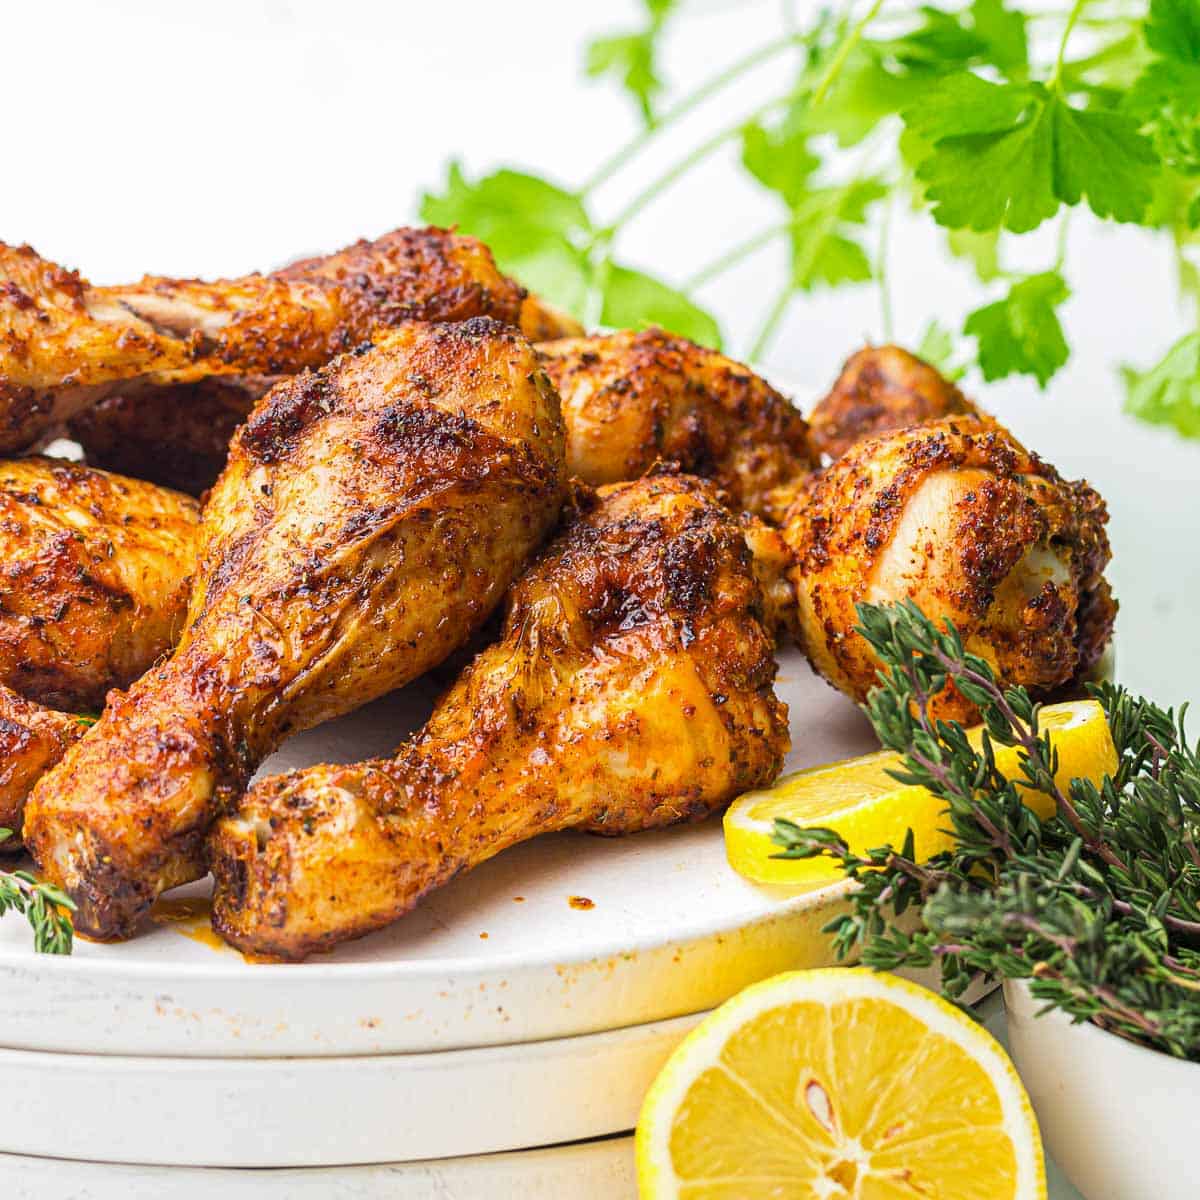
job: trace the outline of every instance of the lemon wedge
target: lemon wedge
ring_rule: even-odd
[[[924,788],[900,784],[886,772],[903,765],[899,754],[883,751],[802,771],[781,778],[773,788],[743,794],[726,812],[724,830],[727,859],[736,871],[755,882],[808,888],[828,885],[842,877],[837,864],[827,857],[803,860],[773,859],[781,848],[771,840],[775,818],[785,818],[802,827],[824,826],[836,830],[857,854],[885,844],[900,846],[909,827],[913,832],[916,858],[920,861],[954,846],[944,803]],[[1059,757],[1058,783],[1065,790],[1071,778],[1084,777],[1097,783],[1117,768],[1116,752],[1102,707],[1093,700],[1048,705],[1040,710],[1040,729],[1048,730]],[[1017,749],[996,747],[997,768],[1008,778],[1022,779]],[[1028,805],[1044,819],[1052,813],[1053,803],[1042,793],[1023,789]],[[978,726],[967,734],[978,747],[982,730]]]
[[[1029,1099],[1010,1060],[990,1035],[958,1009],[913,982],[863,969],[835,968],[782,974],[743,991],[708,1017],[678,1046],[646,1096],[637,1129],[636,1153],[641,1200],[783,1200],[787,1198],[855,1200],[1032,1200],[1047,1196],[1041,1140]]]

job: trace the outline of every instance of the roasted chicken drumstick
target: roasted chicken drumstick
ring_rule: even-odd
[[[563,492],[563,438],[557,396],[519,332],[487,318],[449,325],[410,324],[323,369],[280,383],[261,401],[235,438],[228,463],[206,504],[188,623],[173,656],[111,701],[100,721],[36,787],[26,807],[25,839],[42,871],[77,902],[76,928],[98,938],[126,937],[158,893],[204,874],[203,840],[213,819],[285,735],[345,713],[409,681],[447,656],[480,626],[559,515]]]
[[[782,533],[793,550],[801,645],[818,672],[859,703],[876,681],[877,659],[857,632],[856,602],[887,603],[911,597],[934,620],[953,619],[970,651],[988,660],[1005,683],[1025,685],[1036,694],[1058,687],[1091,670],[1109,640],[1116,609],[1102,573],[1110,557],[1103,500],[1085,483],[1068,482],[994,423],[966,415],[934,421],[860,442],[829,467],[787,519]],[[969,723],[978,718],[973,705],[950,689],[935,702],[936,715]]]
[[[126,686],[169,651],[183,625],[194,564],[199,518],[196,502],[177,493],[57,460],[33,458],[0,464],[0,825],[15,835],[0,843],[0,850],[18,847],[24,799],[39,775],[60,759],[85,726],[63,710],[99,710],[109,689]]]
[[[0,854],[19,850],[22,845],[20,835],[26,796],[40,777],[63,757],[69,747],[83,736],[87,723],[74,716],[37,704],[0,685],[0,829],[9,830],[9,835],[0,842]]]
[[[568,527],[512,589],[502,640],[481,653],[397,757],[349,766],[321,766],[261,781],[214,831],[210,851],[216,883],[213,923],[225,938],[244,950],[294,959],[384,926],[412,908],[425,893],[509,846],[547,831],[577,828],[616,835],[705,816],[745,790],[774,780],[788,746],[786,708],[774,697],[772,644],[763,623],[763,594],[741,525],[697,479],[658,477],[601,489],[599,504]]]
[[[32,700],[61,709],[99,710],[109,689],[128,686],[172,647],[183,625],[193,573],[199,526],[199,508],[191,498],[152,485],[53,459],[36,457],[0,463],[0,683]]]
[[[89,463],[198,495],[211,486],[223,468],[233,434],[275,379],[261,376],[211,378],[173,387],[141,388],[108,396],[70,420],[67,433],[82,445]],[[530,340],[568,336],[583,332],[579,324],[534,296],[526,296],[519,309],[519,327]],[[431,319],[438,319],[439,310],[432,297],[423,309]],[[508,304],[491,305],[504,316]],[[393,313],[381,311],[381,320],[391,320]]]
[[[819,402],[809,417],[814,450],[830,459],[837,459],[855,443],[886,432],[946,416],[977,413],[974,405],[934,367],[898,346],[868,346],[852,355],[846,362],[830,393]]]
[[[105,396],[210,378],[285,375],[322,364],[368,338],[376,330],[410,320],[457,321],[482,314],[517,323],[525,291],[498,271],[489,250],[475,239],[431,228],[396,230],[372,242],[362,241],[331,255],[299,261],[273,273],[211,283],[149,276],[137,284],[96,288],[81,277],[39,257],[31,248],[0,245],[0,451],[22,449]]]
[[[802,416],[785,398],[745,367],[689,341],[655,330],[545,341],[537,347],[562,398],[570,472],[594,486],[636,478],[661,461],[721,482],[734,505],[778,520],[788,501],[777,489],[805,476],[816,464]],[[133,474],[198,494],[212,483],[223,464],[229,440],[255,400],[255,381],[215,379],[167,392],[110,396],[72,421],[69,429],[95,464]],[[568,327],[568,320],[530,296],[522,307],[522,331],[554,334]]]
[[[590,485],[599,485],[638,478],[660,460],[697,475],[713,479],[724,489],[732,505],[772,521],[782,518],[787,498],[779,493],[808,475],[816,464],[804,419],[786,398],[747,368],[715,352],[655,328],[539,344],[538,349],[561,396],[567,433],[567,468]]]

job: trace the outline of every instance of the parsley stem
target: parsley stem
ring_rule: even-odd
[[[893,311],[888,266],[888,252],[892,211],[892,192],[883,201],[882,215],[880,220],[879,239],[876,268],[881,314],[882,331],[885,342],[891,343],[894,339]]]
[[[588,328],[598,327],[603,321],[604,301],[611,272],[611,246],[613,231],[609,229],[597,236],[594,249],[599,252],[595,259],[585,303],[584,322]]]
[[[682,286],[686,292],[703,285],[751,255],[791,228],[793,222],[788,221],[773,224],[737,245],[696,271]]]
[[[1057,237],[1057,247],[1055,264],[1053,270],[1060,274],[1065,263],[1068,241],[1068,234],[1071,212],[1071,208],[1064,208],[1060,219]]]
[[[1050,89],[1061,90],[1061,80],[1068,41],[1083,10],[1089,0],[1075,0],[1066,22],[1060,43],[1054,69],[1049,82]]]
[[[740,136],[746,125],[756,121],[778,108],[794,101],[799,93],[792,91],[786,95],[767,102],[736,122],[718,131],[688,153],[636,195],[619,213],[608,226],[612,231],[621,228],[660,194],[671,186],[701,162],[734,138]]]
[[[875,0],[870,8],[843,40],[815,90],[812,99],[812,106],[816,107],[822,102],[829,89],[842,69],[849,56],[862,38],[867,27],[878,14],[882,6],[883,0]]]
[[[757,364],[765,352],[786,312],[794,294],[794,288],[789,280],[776,296],[765,318],[748,356],[751,363]]]
[[[717,73],[678,102],[658,119],[655,124],[643,130],[600,165],[580,190],[581,197],[586,197],[615,174],[661,132],[685,116],[748,71],[793,45],[800,45],[803,39],[790,32],[784,36],[774,39]]]

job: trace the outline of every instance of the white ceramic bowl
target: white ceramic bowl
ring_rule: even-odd
[[[1200,1139],[1200,1064],[1183,1061],[1145,1048],[1086,1023],[1075,1025],[1057,1009],[1037,1017],[1043,1003],[1032,998],[1025,982],[1005,982],[1004,989],[1011,1054],[1033,1102],[1048,1152],[1087,1200],[1195,1200],[1200,1194],[1200,1167],[1196,1156]]]

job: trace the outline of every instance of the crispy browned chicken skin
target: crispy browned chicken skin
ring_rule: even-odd
[[[995,424],[971,416],[946,418],[860,442],[829,467],[788,517],[783,532],[796,557],[792,573],[798,600],[801,645],[818,672],[858,702],[876,682],[877,658],[855,630],[857,602],[885,603],[911,597],[933,619],[952,618],[969,650],[989,660],[1002,680],[1041,693],[1068,682],[1094,665],[1109,638],[1116,609],[1102,573],[1110,557],[1103,500],[1085,483],[1069,483]],[[970,721],[976,717],[974,706],[950,690],[935,705],[941,717]]]
[[[719,481],[735,505],[778,520],[789,499],[777,489],[807,474],[815,464],[802,418],[789,402],[746,368],[714,352],[657,330],[544,342],[537,347],[561,395],[568,440],[568,470],[593,486],[636,478],[661,461]],[[84,447],[90,462],[198,493],[213,482],[223,463],[228,442],[256,396],[246,380],[230,384],[223,379],[156,394],[111,396],[70,423],[70,432]],[[522,307],[522,326],[527,335],[557,336],[573,323],[531,296]]]
[[[260,396],[277,380],[270,377],[243,377],[235,379],[213,378],[191,384],[147,389],[109,396],[72,419],[67,433],[82,445],[89,463],[199,495],[214,483],[224,464],[233,435]],[[520,305],[519,328],[532,341],[582,334],[580,323],[531,294]]]
[[[539,344],[538,349],[561,396],[568,435],[568,469],[589,484],[599,485],[637,478],[659,461],[676,464],[684,471],[715,480],[726,492],[732,504],[771,521],[781,519],[785,507],[772,491],[807,475],[815,465],[806,423],[790,402],[747,368],[711,350],[655,328]]]
[[[127,686],[171,649],[183,626],[195,560],[200,511],[194,500],[178,493],[59,460],[38,457],[0,463],[0,683],[33,700],[61,709],[99,710],[110,688]]]
[[[70,746],[83,735],[86,725],[76,717],[37,704],[0,685],[0,829],[8,829],[10,836],[0,841],[0,854],[20,850],[22,843],[20,836],[25,798],[39,777],[60,760]]]
[[[384,336],[374,349],[342,357],[325,369],[286,381],[267,394],[235,438],[228,463],[205,508],[188,624],[173,657],[111,701],[99,723],[35,789],[26,808],[25,837],[41,869],[77,902],[76,925],[85,934],[108,938],[127,936],[158,893],[204,874],[203,841],[211,822],[283,736],[337,716],[403,684],[445,658],[479,627],[558,516],[563,492],[563,438],[557,398],[528,343],[515,330],[484,317],[453,325],[411,324]]]
[[[658,477],[602,489],[599,504],[569,526],[513,588],[501,641],[482,652],[396,758],[348,766],[320,766],[262,781],[214,831],[211,854],[216,883],[214,926],[241,949],[294,959],[379,928],[410,910],[426,892],[513,844],[547,831],[575,828],[616,835],[705,816],[743,791],[773,781],[788,747],[786,707],[774,697],[772,643],[763,625],[763,601],[741,526],[705,484],[693,479]]]
[[[941,417],[977,412],[973,404],[932,366],[898,346],[868,346],[852,355],[846,362],[830,393],[820,401],[809,417],[812,442],[817,452],[831,459],[839,458],[850,446],[869,437]]]
[[[456,321],[482,314],[517,323],[525,291],[498,271],[489,250],[475,239],[430,228],[396,230],[372,242],[362,241],[331,255],[299,261],[271,274],[208,282],[147,276],[138,284],[96,288],[76,274],[39,257],[31,248],[0,245],[0,451],[24,448],[105,396],[208,378],[283,375],[320,365],[368,338],[375,330],[411,320]]]
[[[224,466],[233,435],[274,380],[257,376],[232,380],[214,378],[193,383],[108,396],[69,421],[66,434],[82,446],[89,464],[199,496],[212,486]]]

